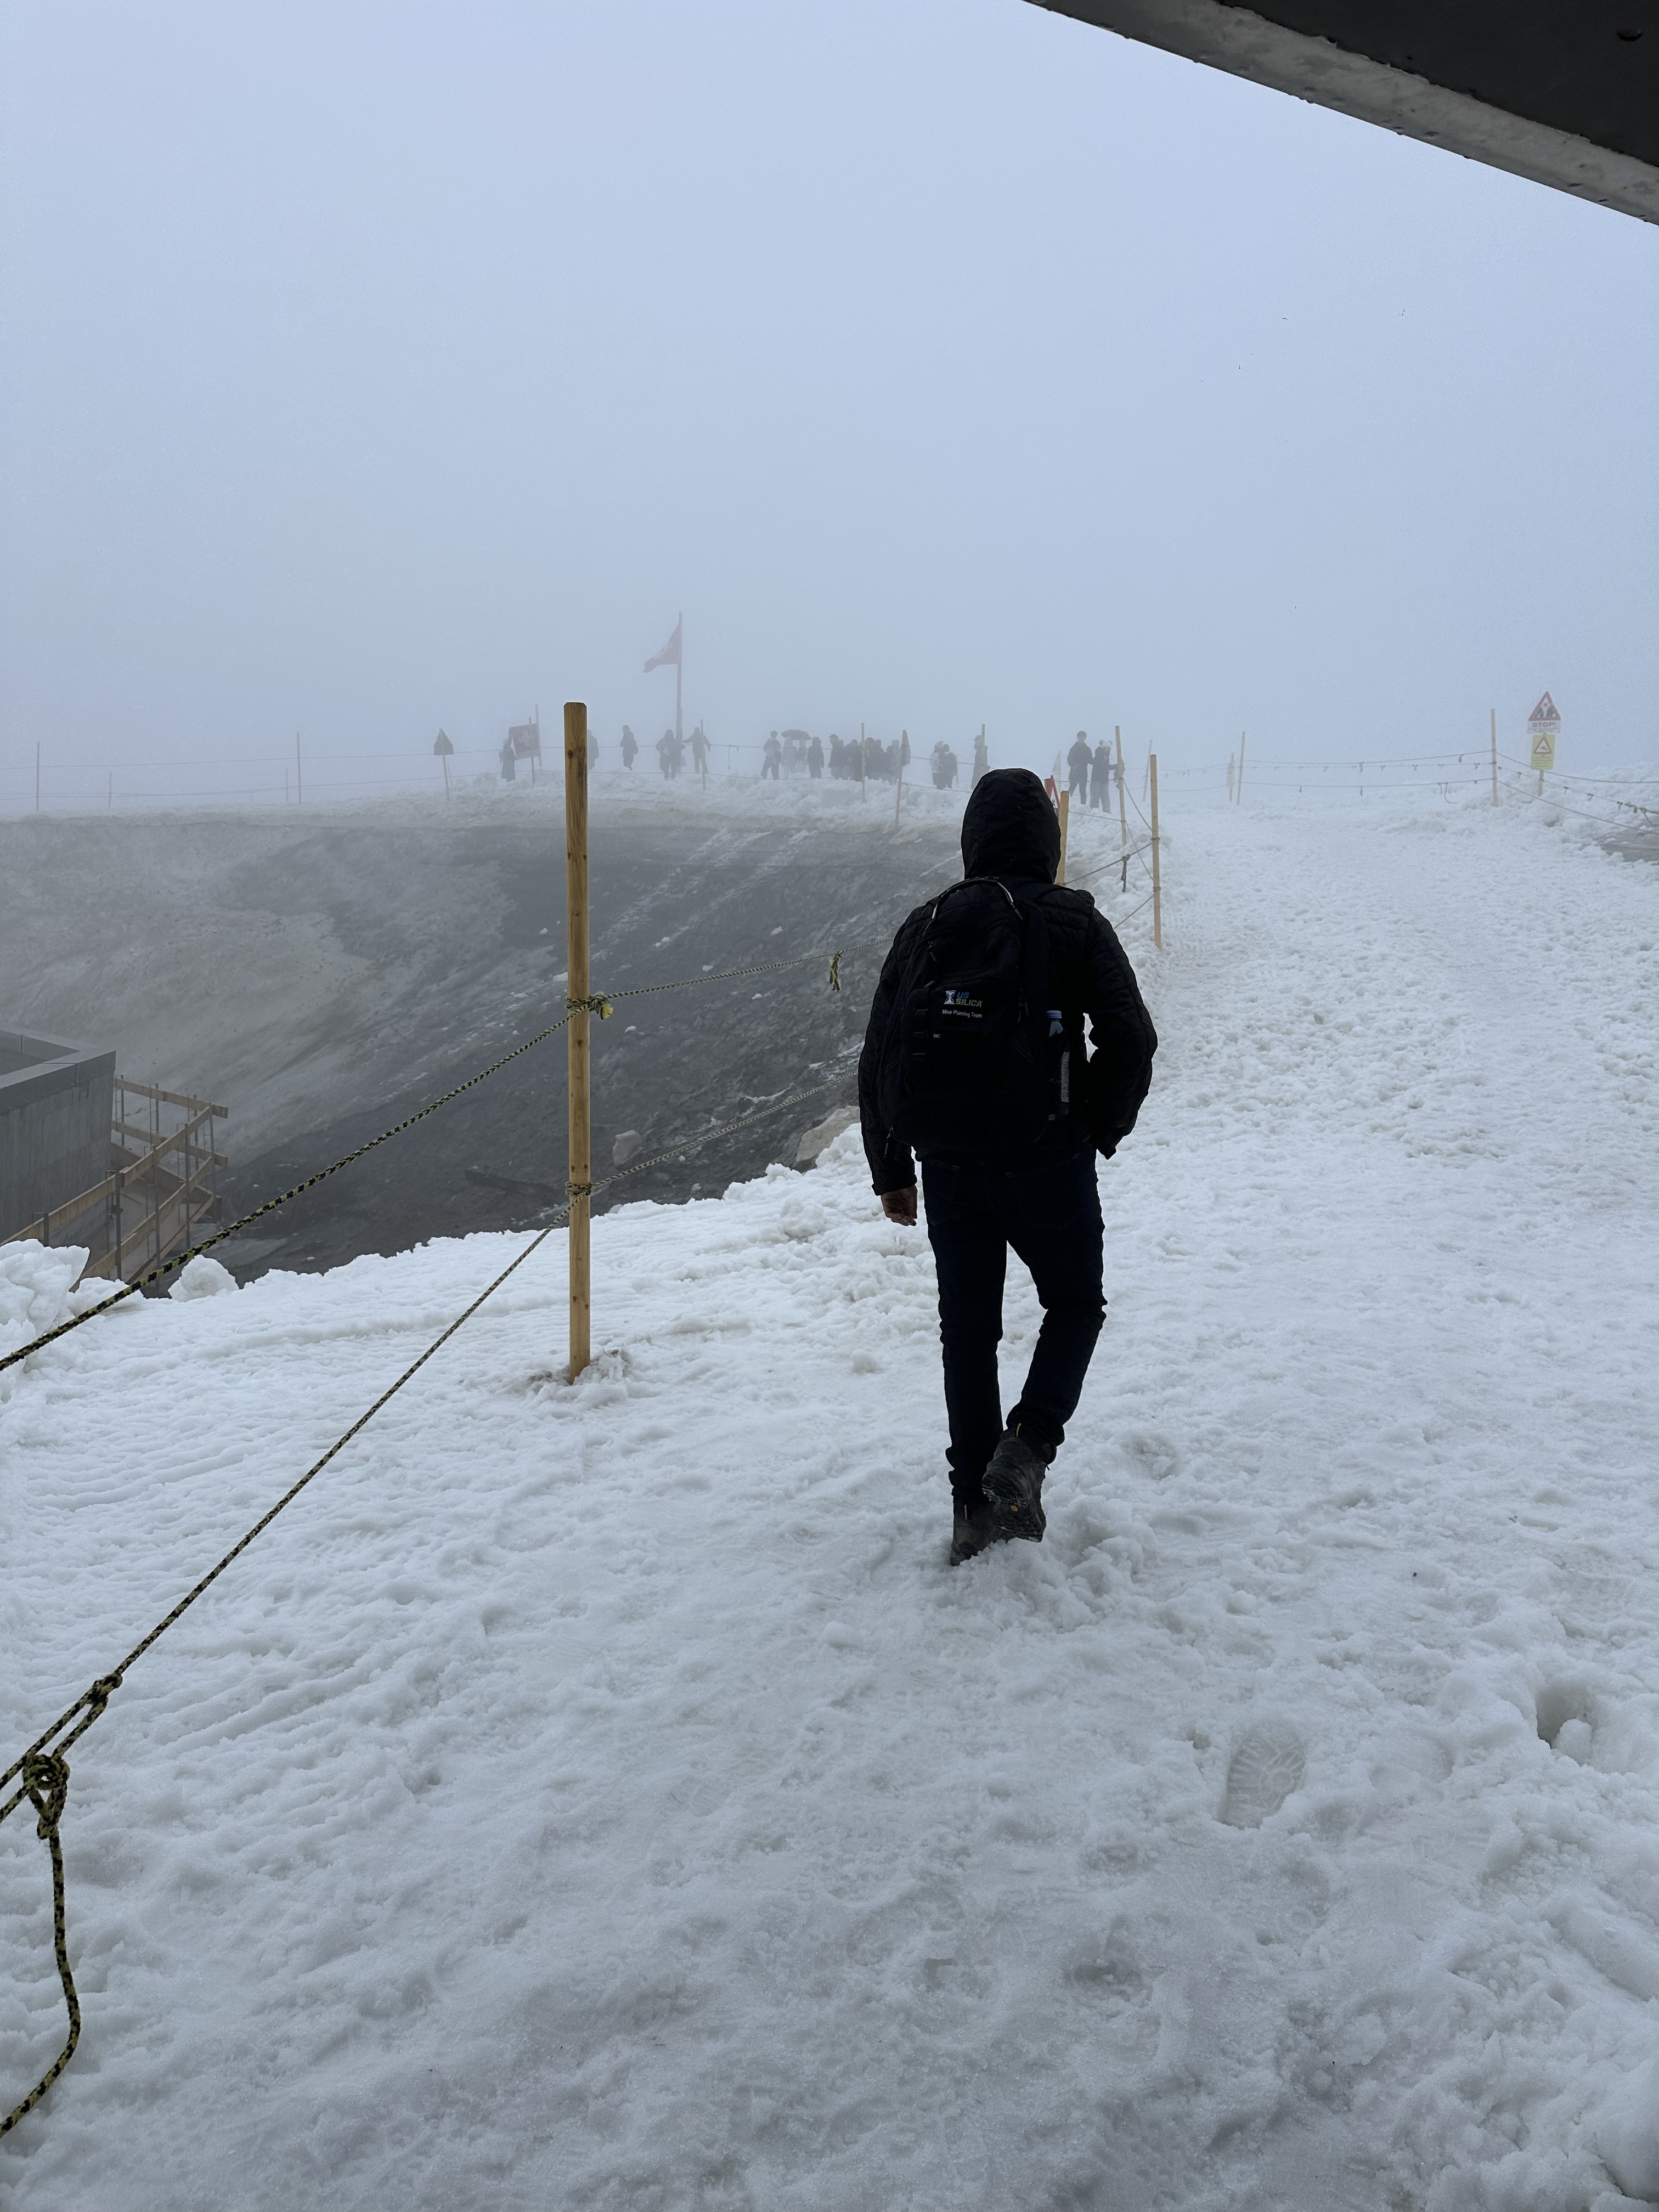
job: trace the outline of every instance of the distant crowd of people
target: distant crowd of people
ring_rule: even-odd
[[[685,764],[685,753],[689,744],[692,772],[700,776],[707,775],[712,747],[700,721],[686,740],[672,728],[666,728],[656,744],[660,773],[664,780],[673,781],[679,776]],[[623,768],[630,772],[641,747],[630,727],[624,723],[620,743]],[[599,755],[598,739],[590,738],[590,765],[597,764]]]
[[[803,730],[771,731],[762,750],[761,779],[776,781],[804,775],[820,781],[827,772],[833,780],[895,783],[913,759],[908,732],[891,742],[869,738],[845,740],[832,732],[827,744]],[[660,774],[665,781],[678,779],[685,766],[688,749],[692,773],[703,777],[710,766],[711,744],[700,721],[686,739],[668,727],[656,744]],[[1104,744],[1091,754],[1081,732],[1070,754],[1072,791],[1088,790],[1091,775],[1102,775],[1109,782],[1111,754]],[[942,738],[933,748],[927,762],[934,787],[942,791],[957,788],[961,767],[957,752]],[[642,749],[631,727],[624,724],[619,742],[623,767],[631,772]],[[990,769],[983,727],[973,744],[972,784],[976,785]],[[515,750],[514,732],[503,745],[501,758],[502,780],[514,781],[517,757],[523,757],[523,743]],[[599,766],[600,739],[590,731],[588,749],[590,769]]]

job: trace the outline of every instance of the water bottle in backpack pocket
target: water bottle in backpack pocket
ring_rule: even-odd
[[[877,1076],[877,1100],[888,1128],[918,1152],[1017,1153],[1042,1137],[1053,1119],[1056,1076],[1069,1101],[1069,1057],[1048,1043],[1052,1024],[1048,1006],[1048,934],[1042,917],[994,878],[975,878],[951,887],[934,902],[896,994]]]

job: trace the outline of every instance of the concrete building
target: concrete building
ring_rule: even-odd
[[[13,1235],[103,1182],[109,1176],[115,1063],[114,1052],[93,1052],[64,1040],[0,1030],[0,1240]],[[76,1224],[66,1215],[60,1225],[66,1233]],[[52,1242],[66,1241],[53,1221]]]

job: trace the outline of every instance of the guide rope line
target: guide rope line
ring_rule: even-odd
[[[27,2094],[0,2123],[2,2138],[38,2104],[72,2058],[80,2037],[82,2016],[68,1957],[60,1824],[70,1774],[65,1753],[103,1713],[127,1673],[528,1259],[563,1224],[570,1209],[568,1202],[474,1300],[289,1488],[109,1673],[99,1678],[0,1775],[0,1789],[21,1777],[20,1787],[0,1807],[0,1824],[27,1798],[37,1812],[37,1834],[48,1844],[52,1872],[54,1950],[70,2026],[61,2053]],[[647,1169],[838,1086],[847,1079],[843,1072],[630,1165],[594,1185],[572,1186],[572,1197],[592,1194]]]
[[[1517,788],[1518,776],[1510,782],[1510,793],[1518,803],[1529,806],[1541,806],[1587,821],[1599,826],[1611,829],[1617,826],[1615,817],[1595,813],[1571,805],[1547,791],[1542,794]],[[1654,811],[1638,807],[1632,811],[1650,815]],[[1530,774],[1537,772],[1528,769],[1525,773]],[[1618,802],[1630,806],[1631,802]]]
[[[741,969],[566,1000],[566,1016],[402,1121],[285,1191],[265,1200],[224,1228],[151,1268],[94,1304],[0,1358],[0,1373],[143,1291],[325,1181],[467,1091],[567,1026],[572,1013],[584,1011],[607,1018],[617,999],[744,977],[823,959],[820,952]],[[874,948],[877,940],[838,950],[830,960],[830,986],[838,994],[842,989],[840,963],[853,953]]]
[[[332,1176],[460,1096],[568,1025],[568,1014],[386,1131],[351,1150],[346,1155],[278,1195],[270,1198],[222,1230],[153,1267],[100,1302],[0,1358],[0,1373],[205,1253]]]
[[[821,951],[729,970],[714,972],[663,983],[624,988],[607,994],[607,1001],[734,980],[824,960],[826,956]],[[854,953],[883,948],[888,940],[872,940],[838,949],[828,957],[830,989],[841,992],[840,963]],[[598,1002],[592,1004],[589,1010],[598,1011]]]
[[[1150,866],[1144,856],[1151,849],[1148,844],[1127,848],[1097,864],[1091,865],[1075,876],[1068,871],[1067,884],[1084,884],[1098,881],[1102,877],[1115,871],[1121,871],[1121,891],[1127,892],[1127,872],[1130,860],[1139,859],[1144,872],[1150,873]]]
[[[1605,783],[1599,786],[1563,777],[1552,770],[1545,772],[1552,777],[1553,787],[1541,794],[1520,791],[1516,793],[1528,803],[1553,805],[1563,811],[1575,813],[1592,821],[1609,822],[1611,817],[1589,813],[1584,810],[1573,808],[1553,794],[1558,788],[1597,798],[1606,793],[1613,805],[1652,817],[1659,811],[1620,797]],[[1502,753],[1499,759],[1519,773],[1529,775],[1539,772],[1531,763]]]

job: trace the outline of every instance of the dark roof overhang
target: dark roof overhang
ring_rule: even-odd
[[[1267,0],[1251,9],[1224,0],[1034,0],[1054,10],[1653,222],[1659,222],[1659,0]]]

